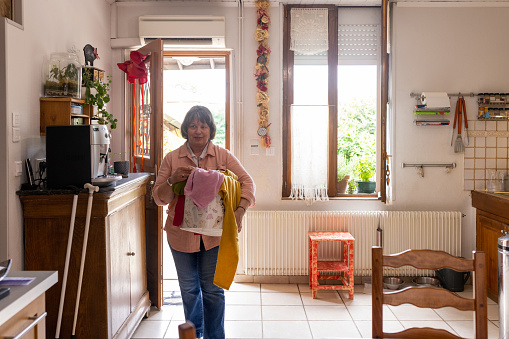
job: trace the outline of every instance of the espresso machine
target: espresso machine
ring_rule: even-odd
[[[47,173],[47,189],[58,189],[67,188],[71,185],[82,188],[86,182],[98,186],[106,186],[113,183],[122,177],[108,176],[108,160],[110,141],[110,133],[105,125],[94,124],[90,125],[50,126],[46,126],[46,151]]]

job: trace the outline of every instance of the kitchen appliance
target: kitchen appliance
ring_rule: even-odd
[[[67,188],[71,185],[78,187],[83,187],[85,183],[99,184],[97,186],[106,186],[115,182],[121,178],[121,176],[107,176],[108,159],[110,140],[110,133],[106,125],[85,125],[51,126],[46,126],[46,151],[47,173],[47,185],[48,189],[58,189]]]

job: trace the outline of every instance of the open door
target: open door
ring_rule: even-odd
[[[163,101],[162,62],[163,44],[161,39],[157,39],[137,50],[142,54],[147,56],[144,62],[148,72],[147,82],[142,84],[137,80],[129,86],[131,93],[131,132],[131,160],[131,171],[152,173],[153,177],[147,190],[146,207],[146,230],[147,286],[152,304],[160,309],[162,305],[161,239],[162,229],[162,209],[156,205],[152,198],[152,189],[162,157],[162,113]]]

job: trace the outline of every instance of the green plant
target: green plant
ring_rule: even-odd
[[[348,183],[347,193],[349,194],[353,194],[357,189],[358,184],[353,180],[349,180]]]
[[[107,76],[107,80],[103,82],[97,79],[94,79],[92,75],[87,68],[84,73],[85,97],[85,103],[93,106],[97,106],[97,114],[92,117],[98,120],[100,124],[110,124],[110,129],[115,129],[117,124],[117,119],[110,113],[106,110],[106,105],[110,100],[109,92],[111,88],[111,76]]]
[[[349,160],[343,155],[339,154],[338,156],[337,163],[337,170],[338,178],[337,176],[338,181],[342,180],[346,175],[353,175],[354,172],[356,167],[356,162],[353,160]]]
[[[371,159],[367,158],[362,158],[357,161],[357,168],[355,172],[355,173],[361,181],[365,181],[366,182],[371,180],[374,176],[376,172],[376,170],[375,161]]]

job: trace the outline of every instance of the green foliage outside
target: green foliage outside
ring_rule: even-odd
[[[350,182],[357,180],[363,180],[368,176],[368,180],[374,176],[376,169],[376,98],[366,99],[353,100],[347,103],[340,104],[338,108],[338,179],[341,180],[340,175],[345,176],[345,167],[350,172],[351,178]],[[349,190],[350,194],[355,189],[353,182]]]

